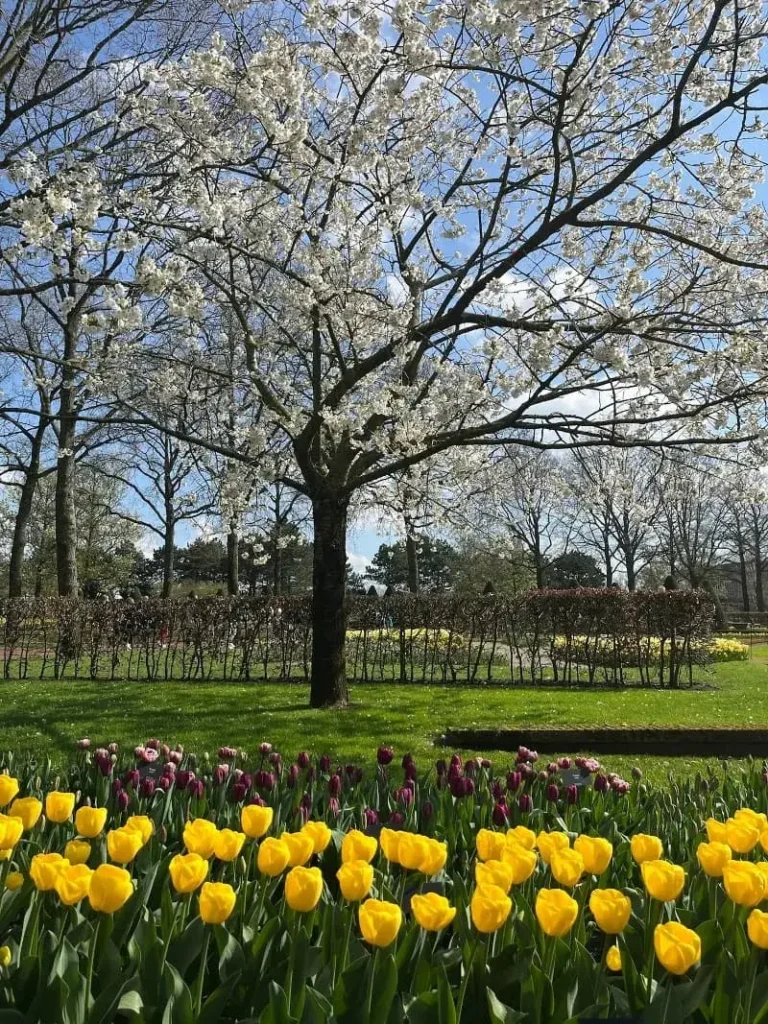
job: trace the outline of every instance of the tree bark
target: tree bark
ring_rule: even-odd
[[[534,556],[536,580],[536,589],[542,589],[545,587],[545,567],[543,557],[537,552]]]
[[[347,613],[346,598],[346,539],[348,506],[346,501],[324,496],[313,501],[314,544],[313,559],[312,658],[310,697],[310,707],[325,707],[346,704],[348,700],[345,655]]]
[[[418,550],[416,538],[412,528],[410,524],[406,523],[406,544],[407,578],[408,588],[411,593],[419,593],[419,573]]]
[[[761,539],[760,530],[756,522],[753,528],[753,542],[754,552],[755,574],[756,603],[758,612],[765,612],[765,601]]]
[[[236,596],[239,591],[239,535],[234,525],[227,534],[227,591],[230,596]]]
[[[60,454],[57,464],[57,473],[55,499],[56,554],[58,594],[63,597],[76,597],[78,593],[77,550],[77,534],[75,496],[75,475],[76,467],[73,449],[75,434],[74,420],[68,418],[61,423],[59,443],[64,454]]]
[[[29,460],[21,489],[12,538],[9,568],[8,596],[12,598],[21,597],[23,593],[23,570],[29,523],[31,516],[38,482],[42,444],[47,424],[41,416],[32,439]]]
[[[162,598],[167,600],[170,596],[174,577],[174,572],[175,520],[173,515],[167,515],[165,525],[163,548],[163,569]]]

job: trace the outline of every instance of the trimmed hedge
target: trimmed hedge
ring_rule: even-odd
[[[350,678],[363,681],[508,683],[554,682],[563,684],[634,683],[675,687],[692,680],[693,666],[703,661],[713,612],[708,598],[701,592],[634,592],[580,589],[531,591],[515,597],[442,595],[395,595],[382,599],[358,596],[349,598],[348,667]],[[305,680],[309,678],[311,643],[311,597],[206,598],[178,600],[96,601],[53,599],[22,599],[0,602],[4,678],[80,677],[139,680]]]

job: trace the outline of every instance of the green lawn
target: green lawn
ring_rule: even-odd
[[[213,754],[220,744],[232,744],[252,751],[265,738],[290,757],[302,749],[331,754],[343,761],[370,760],[380,742],[392,744],[398,752],[412,751],[423,763],[441,755],[433,741],[447,726],[495,726],[501,724],[613,725],[638,724],[765,726],[768,730],[768,647],[755,647],[753,661],[718,665],[705,675],[711,689],[672,691],[630,689],[596,690],[541,687],[521,689],[409,686],[374,684],[352,686],[350,709],[315,713],[307,708],[308,691],[304,685],[210,683],[142,683],[74,681],[7,681],[0,685],[2,737],[0,747],[48,754],[62,763],[77,738],[88,734],[96,744],[113,740],[130,746],[153,735]],[[662,778],[670,769],[690,771],[702,762],[606,757],[607,767],[626,773],[637,763],[654,778]],[[507,762],[509,754],[483,752]]]

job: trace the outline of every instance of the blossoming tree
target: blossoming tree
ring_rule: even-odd
[[[314,526],[314,615],[311,704],[345,702],[345,543],[349,503],[354,492],[452,448],[504,443],[550,448],[634,443],[639,434],[658,446],[756,434],[762,423],[750,400],[765,384],[761,353],[766,307],[766,215],[753,189],[762,172],[768,17],[764,3],[747,0],[704,3],[478,0],[288,0],[231,6],[230,27],[184,61],[149,70],[122,115],[131,126],[135,172],[110,199],[144,244],[135,279],[148,295],[172,297],[183,286],[190,323],[205,321],[206,311],[226,303],[237,323],[236,360],[224,360],[232,336],[196,344],[192,329],[185,359],[231,379],[225,385],[288,445],[295,468],[283,479],[312,502]],[[151,333],[133,347],[135,372],[174,390],[166,362],[154,361]],[[193,439],[238,457],[230,434]],[[247,437],[248,416],[237,427]]]

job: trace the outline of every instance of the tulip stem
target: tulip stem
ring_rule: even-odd
[[[201,1013],[203,992],[207,961],[208,950],[211,932],[211,927],[207,926],[206,932],[202,948],[199,971],[194,995],[195,1017],[197,1019]]]
[[[367,1011],[365,1019],[370,1022],[372,1009],[376,975],[379,962],[380,950],[378,946],[375,950],[372,963],[371,972],[367,996]]]
[[[103,919],[105,915],[100,914],[94,927],[89,950],[87,970],[87,981],[85,991],[87,1005],[90,1006],[93,999],[92,987],[97,945]]]
[[[744,1020],[745,1024],[749,1024],[752,1014],[751,1009],[756,976],[759,960],[759,954],[757,949],[753,948],[751,955],[751,961],[750,982],[745,1007]]]
[[[663,1012],[661,1020],[661,1024],[666,1024],[667,1020],[667,1015],[669,1008],[673,984],[672,978],[670,978],[666,988]]]
[[[460,988],[456,1008],[456,1014],[457,1024],[461,1022],[462,1011],[468,985],[469,979],[473,965],[479,941],[479,934],[474,937],[471,947],[468,963],[465,966],[465,971]]]

